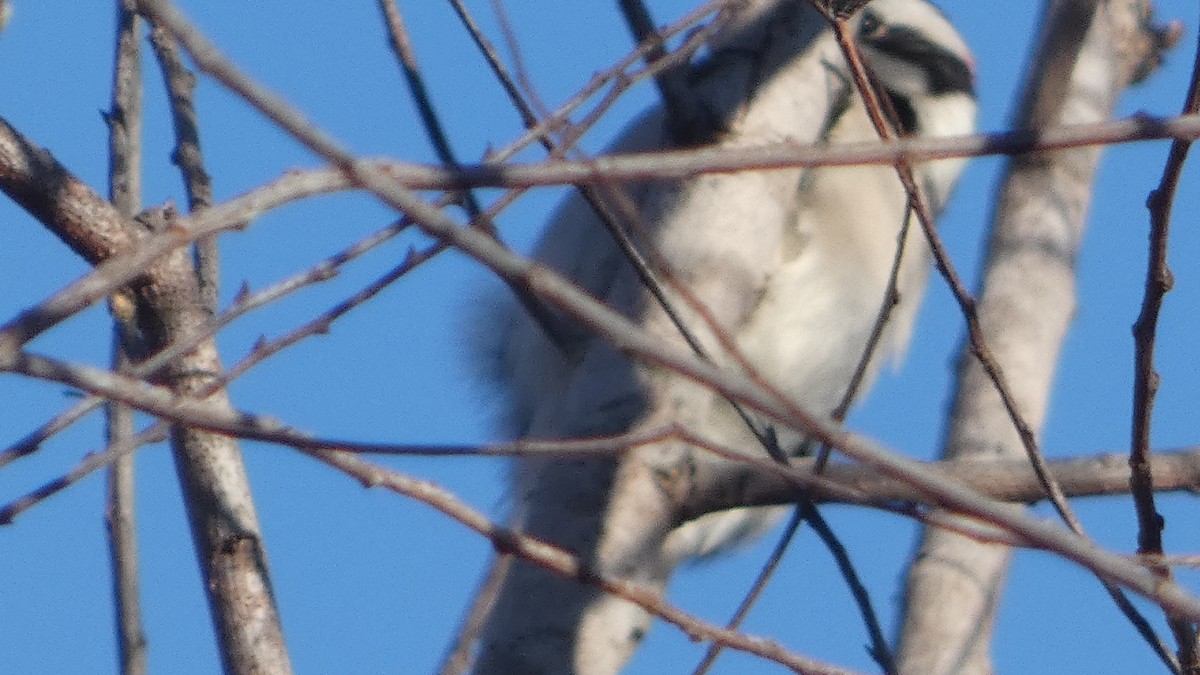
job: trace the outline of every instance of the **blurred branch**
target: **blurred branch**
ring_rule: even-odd
[[[1171,289],[1175,280],[1167,262],[1168,241],[1172,209],[1191,141],[1175,140],[1171,145],[1160,182],[1147,201],[1150,219],[1150,239],[1143,304],[1133,327],[1135,342],[1133,409],[1129,463],[1131,474],[1130,481],[1138,525],[1138,554],[1160,556],[1164,553],[1162,535],[1165,521],[1157,511],[1153,494],[1150,455],[1151,421],[1154,401],[1161,379],[1153,363],[1159,315],[1165,294]],[[1200,654],[1195,623],[1168,613],[1167,619],[1177,643],[1177,656],[1183,671],[1191,675],[1200,674]],[[1200,111],[1200,51],[1198,49],[1183,109],[1183,115],[1194,115]],[[1172,578],[1169,566],[1156,565],[1151,568],[1164,578]]]
[[[21,361],[20,344],[131,280],[128,293],[137,307],[138,326],[151,352],[206,327],[212,318],[203,305],[191,260],[175,250],[188,240],[168,219],[157,237],[149,237],[144,226],[125,218],[49,155],[21,137],[6,123],[0,122],[0,188],[98,271],[77,281],[43,305],[23,313],[0,330],[0,369]],[[226,670],[245,673],[258,668],[277,673],[291,672],[273,596],[258,523],[240,454],[233,439],[177,426],[172,433],[172,445],[191,523],[193,537]],[[187,401],[221,368],[214,341],[206,340],[171,364],[164,379],[172,384],[170,396]],[[226,397],[219,392],[204,403],[209,406],[229,406]],[[105,276],[115,268],[127,278],[111,287]],[[172,254],[155,260],[160,254],[174,250]]]
[[[829,502],[877,505],[908,503],[939,506],[943,503],[909,481],[868,465],[830,464],[822,473],[814,473],[816,458],[796,458],[790,466],[748,455],[740,449],[727,448],[675,427],[650,427],[619,436],[577,440],[522,441],[482,446],[448,446],[375,443],[317,437],[267,417],[174,396],[169,390],[117,373],[22,353],[15,361],[13,372],[82,389],[174,422],[235,437],[289,446],[310,453],[334,451],[362,454],[447,457],[464,456],[490,456],[580,458],[615,455],[669,438],[677,438],[736,463],[719,473],[701,473],[675,506],[681,522],[712,512],[740,506],[765,506],[795,503],[802,492],[818,503]],[[955,483],[956,487],[1000,502],[1033,503],[1045,498],[1026,462],[1015,460],[961,460],[927,463],[912,462],[914,472]],[[1049,462],[1050,469],[1070,497],[1124,494],[1129,492],[1125,462],[1113,454]],[[1154,453],[1152,462],[1155,491],[1200,490],[1200,449]],[[714,490],[706,482],[734,481],[742,490]],[[20,510],[0,509],[0,523],[9,523]],[[846,443],[867,444],[868,440],[846,435]],[[89,458],[90,471],[101,466]]]
[[[113,206],[122,217],[130,218],[138,211],[141,198],[141,156],[142,96],[140,39],[143,26],[131,0],[118,0],[115,4],[116,30],[111,108],[105,116],[109,129],[109,191]],[[135,468],[132,455],[124,455],[110,464],[107,479],[107,503],[105,517],[113,582],[115,624],[120,673],[124,675],[143,675],[147,669],[147,644],[141,614],[135,500]],[[127,444],[133,435],[133,411],[122,403],[110,402],[106,410],[106,438],[109,445]],[[114,323],[112,357],[113,369],[120,371],[127,368],[132,357],[141,356],[130,349],[138,342],[133,336],[137,327],[123,323],[119,317]]]
[[[376,166],[401,184],[412,189],[453,189],[459,185],[525,187],[581,182],[682,177],[701,172],[730,172],[753,168],[769,169],[856,164],[890,164],[903,157],[915,161],[943,157],[1016,153],[1169,138],[1200,139],[1200,117],[1157,118],[1138,116],[1120,121],[1063,126],[1039,132],[1021,131],[958,138],[902,139],[892,142],[817,148],[785,145],[742,148],[684,150],[599,157],[577,162],[563,159],[540,164],[468,165],[457,174],[442,168],[399,162],[376,162]],[[28,184],[58,186],[63,199],[57,203],[39,203],[43,190],[21,196],[22,185],[10,183],[12,198],[50,219],[68,238],[85,223],[93,223],[101,236],[79,240],[80,254],[91,262],[106,260],[97,269],[0,328],[0,345],[18,346],[133,280],[150,261],[201,236],[224,229],[234,229],[270,210],[299,199],[356,188],[338,168],[291,171],[272,182],[190,218],[181,218],[165,232],[148,235],[132,253],[115,253],[130,241],[104,210],[96,211],[86,195],[91,190],[71,177],[47,153],[31,145],[0,118],[0,166],[10,167],[18,175],[35,176]],[[504,152],[516,152],[519,142]]]
[[[692,89],[688,76],[688,69],[679,64],[669,68],[663,68],[655,74],[655,79],[673,138],[678,145],[689,146],[711,138],[718,125]],[[648,10],[642,0],[617,0],[634,42],[644,47],[646,65],[650,66],[668,55],[664,38],[658,31]]]
[[[556,156],[552,161],[466,164],[456,171],[442,167],[392,160],[368,160],[406,188],[414,190],[450,190],[464,186],[522,188],[570,184],[663,180],[744,171],[856,165],[893,165],[900,160],[914,163],[954,157],[987,157],[1171,139],[1192,141],[1200,138],[1200,116],[1157,117],[1141,114],[1124,119],[1091,123],[1061,125],[1038,131],[1026,129],[952,137],[909,137],[880,142],[815,145],[788,143],[738,147],[706,146],[702,148],[613,154],[574,160]],[[309,191],[330,192],[352,188],[348,180],[333,167],[297,171],[276,181],[279,190],[297,190],[290,183],[303,183]]]
[[[804,476],[803,483],[796,474],[781,475],[756,464],[737,468],[732,475],[747,480],[742,493],[686,505],[685,518],[743,504],[755,506],[794,504],[800,487],[818,503],[854,503],[873,504],[906,503],[937,506],[937,502],[912,486],[873,469],[858,465],[832,464],[818,478],[805,472],[812,467],[812,459],[794,460],[797,472]],[[1019,504],[1032,504],[1046,499],[1026,461],[1014,459],[996,460],[961,459],[932,462],[924,465],[930,470],[992,499]],[[1112,453],[1051,461],[1048,467],[1070,497],[1108,496],[1129,493],[1127,467],[1121,454]],[[1200,490],[1200,448],[1177,451],[1157,451],[1153,459],[1155,490],[1159,492],[1175,490],[1194,492]],[[1159,471],[1168,473],[1159,477]]]
[[[1095,0],[1049,0],[1046,4],[1036,44],[1037,52],[1033,57],[1038,73],[1036,77],[1029,77],[1023,83],[1024,90],[1019,98],[1020,109],[1017,116],[1022,127],[1040,131],[1063,121],[1063,110],[1068,101],[1073,73],[1100,3]]]
[[[368,487],[381,487],[427,504],[488,539],[499,553],[515,555],[563,576],[591,585],[636,604],[695,638],[718,641],[727,646],[756,655],[803,673],[848,674],[845,670],[791,653],[773,641],[726,630],[688,614],[663,601],[659,595],[627,581],[602,576],[569,552],[545,542],[502,527],[462,502],[452,494],[429,482],[414,479],[394,471],[371,464],[353,455],[340,452],[324,452],[310,455],[315,459],[346,473]]]
[[[195,76],[186,67],[171,36],[155,26],[151,33],[151,42],[160,65],[168,95],[177,143],[171,155],[172,160],[181,171],[188,198],[188,212],[193,213],[212,207],[213,202],[212,181],[205,169],[200,144],[198,120],[194,104]],[[214,233],[196,239],[194,249],[197,277],[203,302],[209,313],[215,315],[219,302],[220,271],[218,241]]]
[[[391,46],[405,78],[429,140],[442,164],[452,169],[460,166],[431,99],[414,52],[401,14],[395,0],[377,0],[384,17]],[[468,216],[474,221],[480,214],[480,206],[473,193],[467,189],[459,193]]]
[[[342,266],[378,246],[390,240],[412,224],[408,220],[401,219],[317,263],[309,269],[253,293],[244,286],[235,298],[232,306],[216,318],[208,330],[190,335],[183,341],[175,342],[135,365],[129,366],[128,374],[145,379],[150,379],[171,361],[194,348],[200,341],[213,336],[220,330],[242,316],[311,285],[327,281],[337,276]],[[4,449],[0,451],[0,468],[37,450],[47,439],[64,430],[103,403],[103,398],[89,395]],[[406,257],[411,269],[434,256],[431,250],[422,253]]]
[[[961,356],[958,386],[944,456],[1012,457],[1024,453],[1044,476],[1061,516],[1082,536],[1081,528],[1053,483],[1036,446],[1036,433],[1044,418],[1056,359],[1074,307],[1074,267],[1100,148],[1064,149],[1017,155],[1011,163],[995,217],[980,301],[960,303],[970,320],[971,342]],[[988,649],[1008,559],[1008,550],[927,528],[921,549],[910,569],[899,652],[901,671],[983,673],[992,669]],[[1120,93],[1129,85],[1134,64],[1155,57],[1148,24],[1130,19],[1142,16],[1140,2],[1109,3],[1088,22],[1094,9],[1080,6],[1080,0],[1055,0],[1047,6],[1047,18],[1021,108],[1027,116],[1017,122],[1042,137],[1064,122],[1095,123],[1109,117]],[[1109,576],[1098,574],[1113,600],[1168,668],[1173,660],[1152,629]],[[1005,375],[1003,388],[997,375],[1002,363]],[[1080,38],[1081,20],[1087,37]],[[990,353],[980,347],[986,340]]]

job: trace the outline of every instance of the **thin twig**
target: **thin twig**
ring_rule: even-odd
[[[506,47],[509,53],[509,59],[513,66],[519,90],[523,89],[523,96],[535,112],[537,117],[544,118],[548,116],[548,109],[538,95],[522,55],[520,44],[503,0],[490,0],[491,7]]]
[[[186,67],[173,39],[158,27],[151,30],[151,40],[167,90],[177,144],[171,154],[172,161],[181,171],[188,200],[188,212],[193,213],[210,208],[213,203],[212,181],[205,168],[200,143],[198,120],[194,104],[195,76]],[[193,250],[196,266],[196,272],[204,305],[211,315],[215,315],[219,304],[220,263],[217,235],[211,234],[196,239]]]
[[[867,590],[844,545],[818,510],[813,502],[809,500],[801,504],[802,517],[808,522],[833,556],[840,574],[846,581],[867,629],[870,640],[869,653],[885,674],[893,675],[897,672],[894,658]]]
[[[660,98],[667,113],[667,118],[674,140],[681,145],[694,145],[703,140],[710,138],[715,126],[690,85],[686,68],[677,66],[660,70],[655,76]],[[641,0],[617,0],[634,42],[647,45],[645,60],[648,66],[667,56],[664,39],[657,29],[648,9]]]
[[[400,11],[395,0],[377,0],[383,14],[389,37],[389,42],[394,52],[416,106],[427,136],[440,161],[447,167],[458,168],[460,163],[453,149],[428,91]],[[464,209],[472,220],[476,220],[482,211],[472,190],[461,190],[459,194]]]
[[[136,529],[134,455],[125,452],[110,463],[107,479],[108,504],[105,515],[110,547],[110,554],[114,580],[114,603],[120,672],[124,675],[140,675],[147,672],[147,643],[140,606],[139,562]],[[133,410],[127,405],[117,402],[108,402],[106,431],[107,443],[110,447],[133,447]],[[114,358],[119,369],[128,363],[114,330]],[[71,483],[65,479],[54,483],[65,488]],[[37,500],[27,502],[32,506]]]
[[[141,155],[142,97],[140,39],[142,23],[131,0],[120,0],[115,3],[117,23],[115,46],[112,106],[106,117],[109,129],[109,192],[114,208],[125,218],[131,217],[137,212],[141,198]],[[126,455],[110,464],[107,479],[107,504],[105,517],[112,572],[116,637],[120,671],[124,675],[143,675],[147,670],[147,643],[140,604],[139,573],[135,500],[135,468],[132,455]],[[108,445],[120,445],[129,441],[133,434],[133,411],[126,405],[111,401],[107,407],[106,436]],[[112,363],[115,371],[128,367],[129,359],[125,345],[133,345],[133,339],[121,339],[127,328],[118,318],[113,331]]]
[[[1003,156],[1174,139],[1192,141],[1200,138],[1200,116],[1161,117],[1139,114],[1127,118],[1090,123],[1061,125],[1038,131],[1026,129],[939,137],[902,137],[885,142],[873,141],[840,144],[804,145],[788,142],[738,147],[713,146],[620,153],[573,159],[557,152],[551,162],[500,162],[526,146],[519,141],[490,155],[488,163],[464,165],[456,171],[439,166],[392,160],[376,160],[376,164],[403,187],[415,190],[452,190],[460,186],[512,188],[684,179],[704,174],[725,174],[751,170],[775,170],[843,166],[891,166],[898,162],[918,163],[943,159]],[[329,167],[295,171],[278,182],[323,182],[322,191],[347,190],[348,180]]]
[[[928,203],[913,176],[911,164],[904,160],[896,162],[897,173],[903,183],[931,246],[939,270],[948,282],[966,320],[972,352],[992,381],[1022,442],[1032,467],[1045,484],[1047,495],[1062,519],[1077,533],[1082,533],[1082,527],[1046,469],[1045,459],[1037,445],[1033,431],[1021,413],[1001,370],[987,346],[976,312],[976,302],[962,283],[935,229]],[[828,16],[848,62],[857,88],[867,104],[867,109],[881,139],[887,141],[896,138],[892,126],[885,118],[882,105],[870,82],[847,21]]]
[[[508,72],[496,48],[485,36],[473,16],[461,0],[450,0],[450,4],[456,13],[500,84],[516,107],[524,125],[528,128],[532,128],[537,124],[538,116],[527,104],[514,79]]]
[[[378,0],[389,34],[389,39],[416,105],[428,138],[442,163],[452,169],[457,169],[460,165],[429,95],[399,9],[394,0]],[[569,341],[570,328],[562,325],[562,321],[524,289],[513,287],[513,292],[525,308],[551,339],[565,349]],[[468,187],[452,191],[474,226],[490,232],[494,231],[494,225],[490,219],[481,218],[482,210],[474,193]]]
[[[381,487],[427,504],[488,539],[499,553],[513,554],[562,576],[578,580],[633,603],[667,622],[677,626],[689,636],[719,641],[730,647],[754,654],[802,673],[849,673],[843,669],[791,653],[772,641],[726,630],[682,611],[662,600],[658,594],[628,581],[601,575],[569,552],[545,542],[502,527],[460,501],[451,493],[429,482],[417,480],[388,469],[371,464],[351,454],[334,452],[319,452],[310,456],[349,475],[368,487]]]
[[[311,285],[327,281],[335,277],[342,266],[396,236],[409,226],[412,222],[401,219],[317,263],[308,269],[253,293],[243,287],[234,300],[234,304],[218,316],[212,324],[204,330],[189,335],[187,339],[170,345],[130,367],[129,375],[149,379],[177,357],[193,349],[202,341],[213,336],[238,318]],[[38,450],[46,440],[64,430],[104,403],[104,398],[89,395],[58,414],[0,452],[0,468]],[[415,267],[433,256],[433,250],[409,258]]]
[[[1151,426],[1154,399],[1160,384],[1160,377],[1154,366],[1154,353],[1160,312],[1165,295],[1175,283],[1167,259],[1171,214],[1182,170],[1192,141],[1174,140],[1171,145],[1159,186],[1152,191],[1147,202],[1150,219],[1149,250],[1143,304],[1133,328],[1135,343],[1133,409],[1129,463],[1131,492],[1138,523],[1138,554],[1160,556],[1164,553],[1162,535],[1165,523],[1155,506],[1150,456]],[[1200,673],[1200,651],[1197,646],[1196,626],[1191,622],[1168,613],[1167,618],[1178,645],[1177,655],[1183,672],[1193,675]],[[1200,111],[1200,49],[1195,57],[1191,79],[1183,108],[1183,115],[1193,115]],[[1152,564],[1150,568],[1167,580],[1172,576],[1170,566]]]
[[[724,626],[729,630],[738,630],[748,615],[750,610],[764,591],[767,583],[774,574],[804,521],[806,514],[802,508],[798,507],[792,510],[792,514],[776,545],[762,566],[755,580],[743,597],[733,616]],[[709,646],[701,660],[693,670],[693,675],[705,675],[712,667],[723,650],[723,645],[714,643]]]

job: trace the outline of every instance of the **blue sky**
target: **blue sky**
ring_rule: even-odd
[[[299,672],[429,672],[434,668],[490,553],[484,541],[427,507],[361,486],[285,448],[248,443],[245,448],[294,664]],[[235,404],[325,436],[396,442],[476,443],[495,438],[489,392],[473,380],[465,349],[475,299],[490,281],[478,266],[451,252],[422,268],[334,327],[260,367],[231,388]],[[180,4],[229,56],[357,152],[421,161],[433,159],[387,45],[374,3],[262,2]],[[1123,450],[1128,445],[1132,358],[1130,328],[1141,302],[1147,223],[1144,200],[1160,176],[1165,142],[1114,148],[1104,159],[1080,266],[1080,300],[1074,328],[1065,349],[1043,442],[1051,457]],[[98,474],[27,513],[0,534],[0,651],[12,672],[105,672],[116,669],[102,515],[103,478]],[[15,0],[14,20],[0,37],[0,115],[103,193],[106,177],[106,130],[98,112],[109,107],[112,17],[107,3]],[[1156,663],[1086,572],[1044,554],[1018,554],[998,627],[997,665],[1002,672],[1153,672]],[[209,673],[219,668],[169,453],[159,445],[137,455],[144,606],[152,672]],[[931,457],[937,450],[963,324],[943,283],[934,279],[909,358],[896,374],[883,377],[850,425],[914,457]],[[521,126],[444,2],[407,0],[401,5],[436,104],[462,158],[468,162],[517,135]],[[293,205],[221,239],[226,304],[243,281],[254,290],[293,273],[389,222],[392,214],[371,199],[351,194]],[[748,626],[808,655],[868,670],[864,632],[824,551],[805,533]],[[508,3],[531,81],[552,108],[630,47],[613,2],[557,3],[533,1]],[[1177,282],[1162,315],[1158,364],[1162,377],[1153,442],[1162,449],[1196,442],[1194,403],[1200,396],[1193,336],[1200,335],[1196,174],[1187,170],[1176,209],[1171,254]],[[295,167],[317,166],[316,160],[210,81],[198,90],[204,150],[219,199],[232,197]],[[1033,3],[953,2],[945,8],[977,51],[983,130],[1003,130],[1032,36]],[[86,266],[6,199],[0,197],[0,321],[84,273]],[[347,296],[426,240],[410,234],[349,267],[336,280],[245,318],[219,338],[226,364],[239,359],[260,335],[275,336]],[[914,527],[895,518],[843,507],[826,512],[844,538],[889,626],[894,624],[902,565],[912,546]],[[711,620],[724,621],[772,543],[770,538],[736,556],[683,571],[671,599]],[[941,227],[960,271],[973,281],[1001,160],[980,160],[972,164]],[[1158,3],[1159,17],[1184,20],[1185,38],[1153,79],[1128,93],[1120,113],[1174,114],[1181,106],[1195,43],[1195,4],[1169,0]],[[503,513],[503,462],[479,459],[380,459],[381,463],[437,482],[500,519]],[[100,419],[90,418],[0,474],[0,501],[7,501],[62,473],[100,444]],[[76,399],[69,390],[8,375],[0,378],[0,444],[9,444]],[[184,199],[168,155],[172,144],[158,73],[148,62],[145,203]],[[98,365],[107,363],[109,327],[103,310],[96,307],[35,341],[35,352]],[[1099,542],[1122,552],[1135,548],[1135,520],[1127,498],[1079,502],[1083,523]],[[673,628],[659,624],[629,672],[689,672],[702,650]],[[499,220],[505,239],[527,248],[561,191],[545,189],[522,199]],[[1188,532],[1189,497],[1163,498],[1167,546],[1175,552],[1196,552],[1200,539]],[[654,100],[650,87],[632,90],[583,146],[597,152],[622,123]],[[780,668],[732,653],[720,661],[719,673],[773,673]],[[659,0],[649,4],[661,23],[689,9],[685,0]],[[487,2],[473,3],[493,39],[501,41]]]

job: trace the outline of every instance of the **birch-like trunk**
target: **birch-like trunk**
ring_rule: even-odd
[[[1014,157],[1001,190],[988,249],[978,312],[986,343],[1002,369],[1022,416],[1036,433],[1043,425],[1058,355],[1075,308],[1075,263],[1084,229],[1100,148],[1091,147]],[[897,660],[899,671],[919,675],[992,673],[989,651],[993,626],[1011,553],[1005,546],[983,544],[943,529],[927,529],[908,574]],[[1149,56],[1148,3],[1141,0],[1098,2],[1091,24],[1080,41],[1079,11],[1089,14],[1088,1],[1062,0],[1048,3],[1046,24],[1017,126],[1040,128],[1057,124],[1079,124],[1109,119],[1117,100]],[[969,349],[964,349],[943,458],[1024,458],[1023,444],[993,385]]]

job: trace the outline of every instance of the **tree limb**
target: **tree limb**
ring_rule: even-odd
[[[240,673],[262,672],[287,673],[290,667],[272,591],[260,531],[247,480],[235,440],[180,426],[172,430],[172,445],[192,527],[193,537],[226,671]],[[64,169],[50,154],[27,141],[0,119],[0,188],[91,265],[99,265],[114,258],[138,255],[139,242],[148,234],[143,226],[120,216],[113,206]],[[139,272],[131,286],[141,332],[151,352],[203,329],[212,319],[202,301],[192,263],[178,245],[168,242],[163,248],[174,251]],[[214,341],[207,339],[169,365],[164,376],[175,395],[188,400],[222,370]],[[19,333],[0,332],[0,363],[19,356],[12,346],[77,310],[66,308],[43,317],[23,315],[28,322]],[[228,407],[226,394],[219,392],[206,400],[208,405]]]
[[[977,312],[993,361],[1004,369],[1014,397],[1002,402],[972,347],[961,356],[959,384],[945,450],[945,457],[1010,457],[1025,454],[1044,418],[1055,361],[1074,307],[1074,262],[1083,230],[1091,182],[1099,156],[1098,147],[1018,155],[1011,163],[989,248],[985,278]],[[1008,558],[1007,548],[984,545],[947,531],[930,528],[909,572],[899,652],[902,673],[991,672],[988,644]],[[1083,8],[1083,15],[1096,14],[1082,43],[1077,0],[1055,0],[1036,59],[1040,69],[1031,76],[1020,125],[1039,135],[1054,124],[1094,123],[1107,117],[1142,61],[1156,57],[1147,25],[1129,19],[1142,16],[1142,2],[1112,2]],[[1115,586],[1109,592],[1165,661],[1171,661],[1146,624]],[[1027,423],[1018,430],[1011,419],[1014,406]]]

